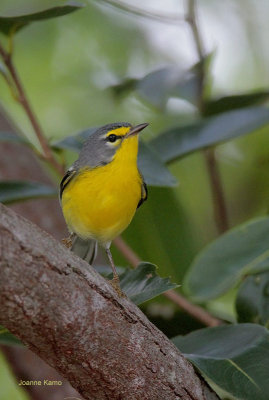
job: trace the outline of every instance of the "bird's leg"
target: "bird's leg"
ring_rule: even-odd
[[[120,280],[117,272],[116,269],[109,246],[107,246],[106,249],[106,253],[110,262],[112,268],[113,274],[113,279],[109,281],[109,282],[115,290],[120,297],[126,297],[124,293],[122,291],[120,287]]]
[[[72,247],[72,240],[75,234],[73,232],[66,238],[64,238],[61,240],[64,245],[69,249]]]

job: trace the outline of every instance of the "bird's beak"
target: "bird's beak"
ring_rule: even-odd
[[[136,135],[150,124],[146,123],[143,123],[143,124],[136,125],[136,126],[131,128],[129,132],[126,134],[125,138],[128,138],[132,136]]]

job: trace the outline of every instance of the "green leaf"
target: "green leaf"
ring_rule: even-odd
[[[84,6],[80,3],[70,2],[66,2],[65,4],[51,8],[40,11],[35,13],[11,16],[0,16],[0,32],[4,33],[4,34],[8,35],[12,32],[17,31],[28,25],[29,23],[53,18],[65,15],[77,10]]]
[[[93,133],[98,129],[98,127],[94,127],[82,131],[74,135],[70,136],[67,137],[59,141],[53,142],[51,146],[52,146],[52,148],[56,150],[59,149],[69,150],[77,152],[79,152],[81,149],[85,140]]]
[[[138,165],[145,180],[147,184],[154,186],[159,186],[172,187],[177,185],[177,179],[172,175],[168,169],[160,159],[160,158],[157,152],[144,142],[140,142],[139,149],[138,161]],[[53,143],[52,146],[55,149],[66,149],[78,152],[81,150],[83,143],[92,133],[96,131],[97,127],[93,127],[83,131],[79,133],[74,136],[69,136],[64,139]]]
[[[223,326],[198,330],[183,337],[179,336],[172,340],[179,349],[200,371],[221,388],[238,399],[247,400],[267,400],[269,391],[269,381],[268,377],[269,365],[269,334],[267,330],[259,325],[251,324],[240,324],[231,326]]]
[[[133,78],[126,78],[126,79],[119,83],[110,87],[113,93],[116,97],[120,96],[125,95],[131,91],[135,90],[138,82],[140,80]]]
[[[196,124],[174,128],[167,131],[161,134],[151,141],[150,143],[158,153],[164,162],[170,162],[189,153],[244,135],[252,132],[260,128],[269,123],[269,110],[264,107],[254,107],[227,112],[213,117],[203,119]]]
[[[57,191],[52,187],[37,182],[21,181],[0,181],[0,202],[7,204],[19,201],[37,198],[52,197],[57,195]]]
[[[157,275],[156,270],[156,266],[152,264],[145,262],[141,262],[136,269],[132,270],[127,269],[124,273],[120,275],[120,284],[122,289],[133,302],[138,305],[163,293],[171,289],[178,287],[178,285],[170,282],[169,278],[162,278]]]
[[[263,272],[265,273],[257,274],[250,276],[246,277],[244,281],[241,285],[237,294],[236,305],[236,309],[238,317],[238,322],[249,322],[258,323],[264,325],[268,328],[269,326],[269,272]]]
[[[31,147],[31,143],[29,142],[24,138],[20,136],[16,135],[12,133],[0,131],[0,142],[10,142],[12,143],[23,144]]]
[[[178,68],[170,66],[151,72],[142,79],[137,81],[136,86],[137,91],[140,96],[156,107],[163,108],[166,104],[169,98],[172,97],[182,98],[190,102],[195,104],[197,100],[199,88],[199,81],[197,75],[190,71],[183,72],[178,70]]]
[[[204,107],[203,114],[207,116],[225,112],[232,110],[239,109],[263,103],[269,99],[269,91],[260,91],[262,92],[251,93],[239,95],[234,95],[222,97],[218,99],[212,100],[206,102]]]
[[[269,245],[268,241],[269,233],[269,218],[262,218],[244,224],[229,231],[216,240],[208,246],[197,256],[186,275],[183,287],[195,301],[202,302],[219,296],[233,287],[247,274],[253,274],[268,270],[269,266]]]
[[[23,345],[19,339],[18,339],[7,330],[9,329],[7,329],[2,326],[0,326],[0,344],[9,345],[18,345],[23,346]]]
[[[157,152],[144,142],[140,141],[139,147],[138,162],[138,166],[144,178],[146,183],[150,185],[155,186],[173,187],[177,185],[177,180],[170,172],[163,162],[161,161],[159,156]]]

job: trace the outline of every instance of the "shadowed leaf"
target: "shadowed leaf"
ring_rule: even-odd
[[[65,15],[77,10],[84,6],[79,3],[71,2],[67,2],[62,5],[47,9],[34,13],[21,15],[9,16],[0,16],[0,31],[7,35],[12,32],[17,31],[28,25],[29,23],[44,20],[53,18]]]
[[[197,75],[190,71],[184,72],[180,71],[175,67],[167,67],[150,73],[136,83],[136,88],[139,95],[153,105],[160,108],[164,107],[170,97],[175,97],[184,99],[192,103],[196,104],[198,93],[198,80]]]
[[[156,266],[149,263],[144,262],[139,264],[137,268],[133,270],[127,270],[122,274],[120,276],[120,282],[122,290],[126,293],[129,298],[136,304],[140,304],[161,294],[171,289],[178,287],[178,285],[170,282],[169,278],[162,278],[156,274]]]
[[[179,349],[200,371],[221,388],[238,399],[251,400],[255,399],[264,400],[268,400],[269,384],[268,376],[269,364],[269,334],[267,330],[259,325],[251,324],[240,324],[231,326],[223,326],[198,330],[185,336],[177,336],[172,340]]]
[[[157,152],[144,142],[141,141],[139,145],[138,166],[141,171],[146,183],[153,186],[157,186],[172,187],[177,185],[177,180],[170,172],[163,162],[161,161],[159,156]]]
[[[77,152],[79,152],[81,149],[85,140],[93,133],[98,129],[98,127],[94,127],[86,130],[82,131],[77,134],[73,136],[69,136],[59,141],[52,143],[52,148],[57,150],[58,149],[62,149],[69,150]]]
[[[269,91],[263,91],[261,92],[244,94],[227,96],[217,99],[206,102],[204,108],[203,113],[205,116],[209,116],[215,114],[226,112],[232,110],[239,109],[259,104],[266,102],[269,98]]]
[[[0,202],[7,204],[18,201],[26,200],[30,199],[48,197],[52,197],[57,195],[57,191],[56,189],[47,185],[36,182],[22,181],[0,181]]]
[[[19,339],[18,339],[13,335],[5,328],[2,326],[0,326],[0,344],[7,345],[16,345],[23,346],[23,345]]]
[[[18,136],[12,133],[6,132],[4,132],[0,131],[0,142],[9,142],[14,143],[28,145],[26,146],[32,147],[31,143],[27,141],[28,140],[20,136]]]
[[[219,115],[203,119],[195,124],[171,129],[161,134],[151,141],[150,143],[158,153],[164,162],[170,162],[189,153],[241,136],[248,134],[260,128],[269,123],[269,110],[264,107],[252,107],[223,113]]]
[[[184,287],[195,301],[202,302],[219,296],[233,287],[247,274],[253,274],[264,271],[269,270],[269,247],[268,243],[269,231],[269,218],[262,218],[244,224],[229,231],[209,245],[197,256],[186,275]]]
[[[269,324],[269,272],[262,273],[246,277],[244,281],[241,285],[238,292],[236,302],[236,309],[238,317],[238,322],[249,322],[258,323],[264,325],[268,328]]]

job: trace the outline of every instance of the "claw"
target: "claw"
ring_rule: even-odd
[[[126,294],[121,290],[120,286],[120,282],[118,276],[114,276],[116,277],[113,277],[113,279],[108,281],[109,283],[117,293],[119,297],[127,298]]]
[[[69,249],[70,249],[72,245],[72,241],[71,237],[67,237],[69,238],[64,238],[61,240],[64,245]]]

